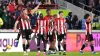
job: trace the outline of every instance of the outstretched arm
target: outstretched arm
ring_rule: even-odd
[[[38,9],[41,4],[41,2],[32,10],[31,14],[33,15]]]

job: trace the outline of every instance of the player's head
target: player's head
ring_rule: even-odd
[[[41,18],[39,19],[43,19],[43,14],[41,12],[39,17]]]
[[[28,14],[28,10],[27,9],[23,9],[22,12],[25,16],[26,15]]]
[[[91,15],[87,13],[84,15],[84,19],[89,19],[87,18]]]
[[[72,12],[70,12],[69,11],[68,16],[72,17]]]
[[[91,22],[92,18],[92,16],[90,14],[86,13],[84,17],[85,20],[86,18],[86,21]]]
[[[51,15],[51,10],[49,9],[46,10],[47,15]]]
[[[56,19],[57,17],[56,13],[55,15],[54,13],[53,18]]]
[[[63,18],[63,11],[59,11],[59,17],[62,18]]]

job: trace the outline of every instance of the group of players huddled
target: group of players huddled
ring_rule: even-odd
[[[47,51],[46,50],[46,44],[48,43],[48,39],[50,41],[50,45],[49,49],[48,54],[56,54],[55,50],[56,51],[55,45],[56,41],[56,34],[57,36],[58,44],[59,54],[61,54],[61,45],[63,45],[64,52],[63,55],[66,55],[66,31],[67,33],[66,21],[64,17],[63,16],[63,11],[59,11],[59,19],[55,13],[55,15],[51,15],[51,11],[52,10],[48,9],[46,11],[47,14],[44,18],[43,15],[44,14],[40,13],[38,18],[37,19],[35,30],[34,36],[36,36],[37,40],[37,49],[38,51],[37,56],[40,56],[40,42],[42,39],[44,46],[44,56],[46,56]],[[16,22],[14,27],[14,31],[17,31],[17,25],[19,25],[19,31],[18,36],[16,40],[17,41],[16,44],[17,47],[18,43],[21,33],[22,35],[22,39],[23,45],[22,43],[24,54],[24,55],[28,55],[27,50],[29,48],[30,44],[31,37],[30,36],[33,31],[33,30],[30,24],[30,19],[27,12],[27,9],[23,9],[22,13],[18,18]],[[37,5],[38,6],[34,9],[35,10],[30,13],[34,14],[36,12],[40,5],[41,4]],[[61,42],[63,39],[63,44],[61,44]],[[27,40],[27,45],[26,43]]]
[[[44,14],[40,13],[38,19],[37,17],[37,22],[36,24],[34,36],[36,36],[37,40],[37,49],[38,51],[37,56],[40,56],[40,42],[42,39],[44,46],[44,56],[46,56],[47,51],[46,50],[46,44],[48,43],[48,39],[50,41],[50,45],[48,53],[51,54],[55,54],[56,52],[55,53],[56,47],[55,49],[56,38],[56,34],[57,36],[58,46],[59,54],[61,54],[61,45],[62,45],[64,50],[63,55],[66,55],[66,42],[67,26],[66,20],[63,16],[63,11],[59,11],[59,17],[55,14],[56,15],[51,15],[51,11],[52,10],[48,9],[46,11],[47,14],[44,18],[43,15]],[[14,31],[17,31],[17,26],[19,23],[19,31],[18,36],[16,40],[16,42],[17,40],[16,45],[18,45],[18,43],[21,33],[22,35],[22,39],[23,45],[22,43],[24,54],[24,55],[28,55],[27,50],[29,48],[30,44],[31,37],[30,36],[33,31],[33,30],[30,24],[30,19],[27,12],[27,9],[23,9],[22,13],[21,14],[18,18],[16,22],[14,27]],[[84,45],[83,43],[82,49],[81,47],[80,53],[83,54],[82,50],[87,46],[88,42],[92,43],[91,44],[90,46],[93,54],[95,54],[94,50],[93,41],[93,37],[91,31],[92,30],[91,27],[91,15],[87,14],[86,15],[86,24],[85,22],[86,26],[86,41]],[[30,13],[34,14],[35,13],[41,4],[41,3],[37,5],[38,6],[34,9],[35,10]],[[27,45],[26,43],[27,40]],[[62,43],[60,42],[63,41]]]

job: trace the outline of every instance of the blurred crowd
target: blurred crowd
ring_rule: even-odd
[[[93,11],[95,14],[100,15],[100,11],[99,13],[100,9],[100,0],[64,0],[74,4],[75,5],[85,9],[89,11]],[[95,11],[95,9],[96,9],[96,10]]]
[[[4,25],[0,26],[0,29],[13,29],[14,25],[15,22],[20,15],[22,10],[25,8],[29,9],[28,10],[28,14],[30,17],[31,21],[31,25],[34,26],[36,25],[36,21],[39,14],[40,13],[34,13],[36,14],[32,15],[30,13],[33,8],[35,8],[35,6],[34,5],[39,3],[41,1],[43,5],[44,4],[55,4],[55,2],[56,0],[4,0],[0,1],[0,21],[2,18],[3,24]],[[68,29],[85,29],[85,25],[84,24],[85,20],[85,16],[84,15],[83,19],[79,20],[80,19],[76,16],[78,15],[73,15],[73,13],[71,12],[69,12],[68,16],[66,16],[67,23]],[[95,15],[93,19],[93,21],[92,25],[93,23],[92,28],[95,29],[100,29],[100,21],[98,17],[98,15]],[[100,4],[96,4],[94,5],[98,5]],[[70,1],[72,0],[68,0]],[[82,0],[78,0],[80,1]],[[76,0],[74,2],[76,1],[77,2]]]
[[[87,16],[88,15],[83,15],[85,16],[81,19],[78,18],[77,15],[73,15],[72,11],[71,13],[70,11],[67,17],[66,18],[67,22],[68,26],[67,24],[68,28],[69,29],[73,29],[80,30],[78,29],[83,30],[85,30],[86,29],[85,24]],[[100,30],[100,17],[97,15],[93,15],[89,14],[93,17],[92,20],[92,29],[95,30]]]
[[[20,17],[21,11],[25,8],[27,8],[29,13],[30,14],[30,11],[36,7],[36,4],[39,4],[41,2],[43,4],[50,4],[48,5],[53,4],[55,4],[55,0],[0,0],[0,18],[1,18],[3,22],[3,26],[0,26],[1,29],[13,29],[14,25],[15,22],[18,17],[19,15]],[[32,22],[33,25],[35,21],[35,19],[37,16],[37,14],[33,16],[31,15],[28,15],[32,17],[30,18],[33,19]]]

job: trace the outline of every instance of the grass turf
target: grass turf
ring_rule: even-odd
[[[99,52],[100,53],[99,51],[98,54],[93,54],[90,52],[84,52],[84,54],[80,54],[79,52],[67,52],[67,55],[64,56],[100,56]],[[5,52],[1,52],[0,55],[1,56],[24,56],[22,52],[13,52],[9,53]],[[29,52],[29,55],[27,56],[36,56],[36,53],[38,52]],[[57,53],[58,54],[50,55],[46,55],[49,56],[63,56],[65,55],[60,55]],[[43,52],[42,51],[41,56],[43,56]]]

